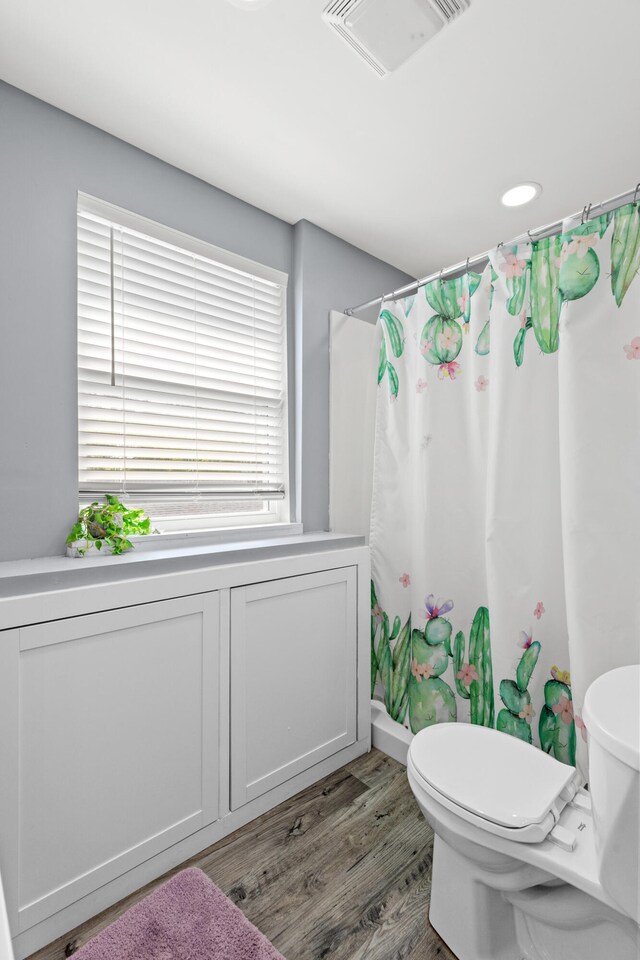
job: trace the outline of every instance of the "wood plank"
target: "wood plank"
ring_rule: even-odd
[[[355,800],[348,810],[341,811],[289,856],[272,864],[268,879],[269,897],[259,897],[249,883],[245,884],[246,899],[243,909],[258,927],[267,925],[272,932],[267,936],[282,937],[285,931],[293,929],[303,920],[309,930],[311,919],[319,909],[323,914],[340,901],[339,912],[341,919],[349,912],[349,904],[343,902],[347,890],[349,902],[353,903],[354,885],[367,872],[372,882],[384,882],[387,876],[384,864],[394,853],[392,839],[397,834],[408,833],[410,801],[393,781],[368,792]],[[284,940],[289,944],[291,937]]]
[[[256,895],[270,886],[282,872],[298,864],[316,835],[323,836],[331,827],[340,811],[347,810],[368,788],[343,767],[318,784],[314,785],[225,838],[203,853],[193,858],[188,865],[201,868],[238,904],[247,899],[249,890],[254,890]]]
[[[277,905],[271,914],[248,907],[246,911],[275,943],[289,960],[333,954],[344,939],[357,930],[363,918],[383,916],[387,896],[396,886],[406,890],[425,873],[430,873],[432,841],[431,831],[416,807],[412,797],[407,796],[402,781],[395,780],[355,802],[352,814],[334,827],[335,842],[340,848],[340,858],[336,859],[334,846],[328,844],[305,859],[303,878],[305,882],[296,889],[293,884],[280,894]],[[301,949],[297,932],[302,922],[306,928],[305,946]]]
[[[350,762],[345,768],[369,787],[374,787],[393,778],[398,777],[406,778],[406,768],[389,756],[376,749],[372,749],[371,751]]]
[[[287,844],[289,836],[293,837],[313,828],[313,825],[331,817],[340,807],[345,806],[367,789],[362,782],[351,776],[346,768],[342,768],[296,795],[218,842],[195,857],[163,875],[30,956],[29,960],[57,960],[70,955],[66,948],[78,949],[128,909],[176,873],[188,866],[197,866],[209,874],[228,895],[236,887],[240,887],[248,861],[259,861],[271,850]],[[219,858],[220,873],[224,882],[216,881],[209,868],[212,857]],[[241,905],[242,893],[238,888],[238,897],[231,897]]]
[[[238,830],[177,869],[194,864],[206,872],[289,960],[456,960],[428,923],[433,833],[416,805],[401,764],[374,750]],[[69,943],[79,946],[171,875],[164,876],[36,954],[30,960],[62,960]]]

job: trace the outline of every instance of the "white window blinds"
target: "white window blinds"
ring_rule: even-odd
[[[93,497],[112,491],[143,500],[181,498],[215,500],[271,500],[285,497],[287,472],[286,419],[286,276],[90,199],[81,197],[78,213],[78,318],[79,474],[81,494]]]

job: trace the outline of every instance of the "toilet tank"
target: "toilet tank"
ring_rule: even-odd
[[[589,687],[585,699],[583,713],[589,744],[589,782],[594,820],[596,848],[600,865],[600,879],[603,888],[626,914],[640,924],[640,665],[619,668],[602,675]]]

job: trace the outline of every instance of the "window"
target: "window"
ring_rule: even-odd
[[[264,267],[92,198],[80,194],[78,210],[78,317],[79,485],[82,504],[110,492],[120,494],[131,505],[145,507],[161,530],[287,520],[288,466],[286,376],[286,274]]]

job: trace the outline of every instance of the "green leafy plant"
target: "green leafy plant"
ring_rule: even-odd
[[[115,495],[105,494],[105,503],[101,504],[97,501],[92,502],[89,506],[82,508],[66,540],[67,545],[82,541],[86,544],[77,548],[78,555],[83,556],[93,542],[97,550],[101,550],[104,545],[108,546],[112,554],[119,555],[134,547],[128,537],[148,534],[158,532],[151,529],[151,522],[142,509],[129,509]]]

